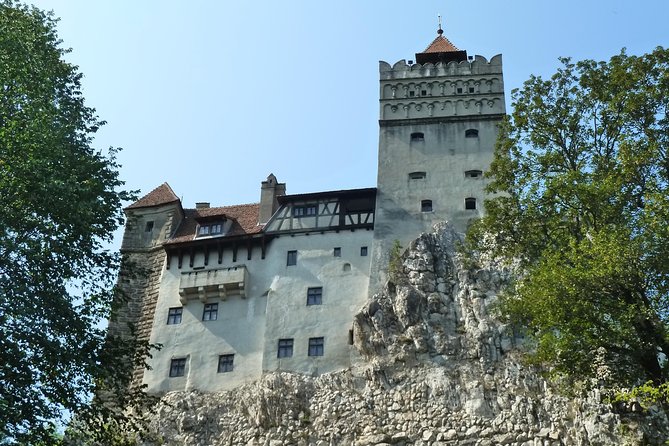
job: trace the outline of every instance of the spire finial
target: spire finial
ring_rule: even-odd
[[[438,15],[438,29],[437,33],[440,35],[444,34],[443,33],[441,21],[441,15]]]

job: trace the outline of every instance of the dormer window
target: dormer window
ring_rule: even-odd
[[[216,223],[200,224],[198,227],[198,231],[197,233],[198,237],[210,236],[221,235],[223,232],[223,225],[221,221]]]
[[[314,205],[293,206],[293,217],[302,217],[315,216],[317,213],[317,205],[313,204]]]

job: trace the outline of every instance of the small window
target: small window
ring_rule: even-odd
[[[202,320],[205,321],[212,321],[217,320],[218,304],[219,303],[211,303],[209,304],[205,304],[203,314]]]
[[[345,272],[349,272],[351,271],[351,267],[350,263],[345,263],[342,268],[343,271]]]
[[[368,247],[366,246],[362,246],[360,250],[360,255],[363,256],[367,256],[368,254]]]
[[[227,354],[225,355],[220,355],[219,357],[218,368],[217,372],[220,373],[233,372],[234,354]]]
[[[421,90],[421,94],[422,96],[426,96],[427,95],[427,91],[425,90]]]
[[[223,233],[223,223],[213,223],[211,224],[200,224],[198,228],[198,233],[197,231],[198,236],[208,236],[219,235]]]
[[[411,133],[410,137],[412,142],[415,142],[424,141],[424,133],[420,132],[413,132],[415,133]]]
[[[460,87],[458,87],[456,91],[457,91],[458,94],[462,94],[463,93],[463,89]]]
[[[183,307],[175,307],[169,309],[168,314],[167,324],[170,325],[180,324],[182,320]]]
[[[324,356],[324,337],[317,337],[315,338],[310,338],[309,341],[308,356]]]
[[[313,204],[315,205],[294,206],[293,209],[293,216],[296,217],[300,217],[315,216],[317,213],[317,205]]]
[[[468,178],[478,178],[482,177],[482,171],[480,170],[467,170],[469,171],[465,171],[465,177]]]
[[[465,132],[465,137],[468,138],[477,138],[479,133],[477,129],[467,129]]]
[[[432,200],[422,200],[421,203],[421,212],[432,212],[433,209],[432,204]]]
[[[287,251],[287,266],[292,266],[296,265],[297,261],[297,250]]]
[[[341,247],[335,247],[333,251],[333,256],[336,257],[341,257]]]
[[[469,198],[465,198],[465,209],[468,210],[475,210],[476,208],[476,198],[470,197]]]
[[[171,360],[170,366],[169,377],[180,377],[185,375],[186,358],[177,358]]]
[[[409,95],[410,97],[414,97],[415,95],[415,93],[412,89],[410,92],[409,90]]]
[[[293,353],[293,338],[289,339],[279,339],[278,343],[278,347],[277,358],[283,358],[292,357]]]
[[[154,221],[147,221],[145,225],[145,232],[151,232],[153,229],[154,225]]]
[[[310,287],[307,291],[307,306],[314,305],[322,305],[322,287]]]
[[[412,180],[425,179],[426,177],[426,172],[418,171],[416,172],[412,172],[407,175],[409,175],[409,179]]]
[[[468,89],[469,93],[473,93],[475,92],[475,88],[473,87],[469,87]]]

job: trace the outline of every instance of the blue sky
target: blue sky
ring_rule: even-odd
[[[669,4],[666,0],[630,1],[617,0],[513,1],[338,1],[139,1],[41,0],[32,3],[60,17],[59,35],[72,51],[67,57],[84,72],[83,89],[87,101],[108,124],[100,130],[94,144],[98,147],[120,147],[121,176],[129,189],[140,189],[143,195],[166,180],[189,208],[197,201],[208,201],[217,206],[258,201],[260,183],[271,172],[287,184],[288,194],[375,186],[378,136],[378,60],[412,59],[436,37],[437,13],[443,16],[445,35],[460,49],[489,58],[502,52],[508,110],[510,106],[509,92],[533,74],[550,75],[558,65],[558,57],[607,59],[625,46],[631,54],[644,53],[669,42]]]

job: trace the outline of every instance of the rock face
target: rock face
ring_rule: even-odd
[[[446,224],[439,224],[434,231],[415,240],[399,261],[391,281],[354,318],[354,340],[358,365],[350,370],[314,377],[285,373],[269,373],[259,381],[231,391],[212,394],[172,392],[162,398],[152,423],[152,438],[144,444],[193,445],[398,445],[591,445],[662,444],[669,436],[669,423],[663,412],[615,414],[595,390],[575,400],[560,396],[532,369],[522,365],[516,347],[521,341],[504,325],[495,320],[488,311],[501,287],[509,278],[509,272],[492,264],[476,269],[465,267],[455,250],[459,236]]]

